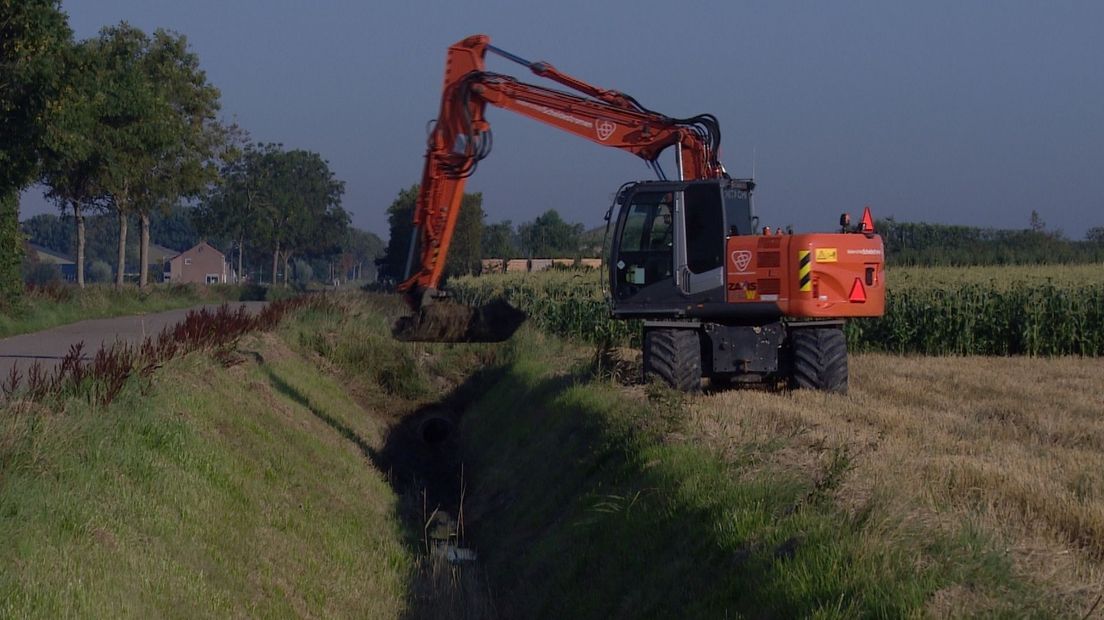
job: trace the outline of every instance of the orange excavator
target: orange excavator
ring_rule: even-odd
[[[760,227],[752,208],[753,179],[731,179],[719,161],[720,126],[710,113],[678,119],[649,110],[626,93],[594,87],[543,62],[532,62],[490,45],[489,37],[477,34],[452,45],[448,51],[440,112],[429,139],[404,281],[398,287],[415,314],[396,323],[394,335],[401,340],[470,342],[505,340],[526,317],[502,301],[473,309],[440,301],[439,287],[466,180],[491,150],[491,128],[485,117],[487,104],[515,112],[604,146],[625,150],[645,160],[659,180],[624,183],[606,214],[610,231],[606,264],[611,315],[617,319],[642,319],[644,373],[660,378],[679,390],[696,391],[706,376],[715,382],[788,382],[795,387],[845,392],[848,380],[846,340],[842,327],[847,318],[880,316],[884,311],[884,249],[867,208],[859,224],[851,227],[849,215],[841,216],[839,233],[795,234]],[[527,83],[484,69],[488,52],[507,59],[572,92]],[[675,166],[673,178],[667,178],[658,157],[673,147]]]

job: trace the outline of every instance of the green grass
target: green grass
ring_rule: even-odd
[[[396,300],[352,294],[286,320],[277,333],[248,338],[239,349],[240,363],[226,370],[204,355],[193,355],[159,370],[150,386],[135,382],[105,411],[71,400],[58,412],[8,406],[0,415],[0,539],[13,542],[0,548],[0,616],[195,616],[462,617],[468,593],[483,592],[478,609],[496,609],[501,617],[593,618],[900,617],[939,615],[947,599],[956,615],[1055,616],[1054,597],[1017,576],[1001,540],[973,522],[911,522],[872,497],[858,511],[841,504],[838,491],[852,464],[847,450],[829,451],[813,472],[771,453],[794,448],[785,442],[728,447],[724,456],[694,437],[687,420],[693,405],[686,396],[656,387],[627,387],[593,378],[590,351],[526,327],[507,345],[441,345],[396,343],[386,329],[398,309]],[[445,585],[485,579],[476,589],[426,594],[419,523],[399,521],[410,512],[371,464],[374,452],[391,444],[385,424],[438,402],[463,411],[460,423],[466,539],[480,554],[476,567],[445,571]]]
[[[567,618],[905,617],[923,613],[937,591],[959,585],[991,595],[992,606],[974,611],[1011,614],[1043,609],[1038,592],[1012,577],[1010,563],[991,539],[965,525],[947,533],[917,530],[902,523],[886,523],[867,514],[850,515],[831,501],[832,484],[847,467],[846,456],[828,463],[818,479],[789,469],[752,470],[750,463],[729,463],[678,436],[678,422],[656,407],[682,408],[676,395],[667,405],[626,397],[621,388],[567,376],[555,366],[571,365],[572,353],[530,331],[514,347],[517,356],[500,382],[465,413],[466,463],[478,489],[465,511],[482,517],[475,528],[493,585],[507,596],[499,604],[503,610],[532,610],[532,617]],[[657,428],[654,421],[667,417],[667,428]]]
[[[836,451],[814,473],[771,461],[770,452],[787,449],[787,443],[730,447],[739,458],[724,458],[684,434],[690,401],[683,395],[657,388],[629,388],[594,379],[589,368],[591,352],[527,327],[505,346],[397,344],[385,336],[395,305],[371,299],[344,301],[344,312],[306,316],[285,326],[285,337],[343,370],[363,397],[400,415],[436,398],[451,404],[465,403],[460,431],[466,488],[464,515],[467,540],[481,555],[476,573],[489,582],[478,590],[493,592],[491,605],[504,617],[590,618],[851,617],[911,617],[940,612],[938,601],[950,600],[958,613],[1052,616],[1061,604],[1017,575],[1000,539],[968,521],[934,526],[898,519],[874,497],[857,513],[840,504],[836,492],[851,466],[847,451]],[[391,386],[389,376],[402,376],[421,387],[407,395]],[[475,389],[447,374],[485,370]]]
[[[514,357],[503,378],[464,415],[466,471],[476,481],[466,513],[479,516],[477,542],[496,590],[504,594],[500,610],[548,618],[899,617],[922,615],[938,591],[961,586],[989,602],[971,612],[1016,615],[1046,614],[1050,601],[1011,575],[1011,563],[988,534],[964,524],[945,533],[882,521],[874,511],[852,515],[832,502],[834,486],[847,467],[846,454],[829,461],[816,476],[750,462],[729,462],[679,435],[680,397],[657,390],[658,399],[627,398],[624,389],[563,371],[579,361],[571,351],[529,330],[514,346]]]
[[[173,363],[158,372],[151,387],[133,383],[107,410],[94,410],[81,401],[69,400],[62,411],[42,411],[11,404],[0,412],[0,539],[8,542],[0,548],[0,617],[209,617],[246,616],[395,617],[402,613],[413,560],[404,543],[391,489],[348,436],[378,437],[381,431],[338,383],[266,335],[245,341],[242,364],[227,370],[200,354]]]
[[[130,285],[118,290],[111,285],[90,285],[83,289],[72,286],[57,286],[29,290],[15,307],[0,308],[0,338],[39,331],[83,320],[154,313],[189,307],[199,304],[217,304],[236,301],[274,301],[296,296],[299,292],[289,287],[256,285],[220,285],[202,286],[187,284],[158,284],[145,291]]]
[[[234,286],[201,287],[189,285],[158,285],[145,292],[130,286],[117,290],[111,286],[91,285],[84,289],[73,287],[57,287],[29,291],[16,307],[0,308],[0,337],[34,332],[82,320],[151,313],[187,307],[203,303],[219,303],[239,300],[242,296],[243,288]]]

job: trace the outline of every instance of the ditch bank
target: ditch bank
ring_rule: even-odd
[[[418,558],[406,543],[393,492],[381,474],[367,465],[360,447],[378,443],[386,429],[356,403],[344,386],[269,332],[229,333],[243,317],[227,314],[213,326],[210,321],[194,321],[143,346],[99,355],[85,372],[71,370],[15,392],[9,382],[0,412],[0,539],[10,544],[0,545],[0,617],[35,618],[82,617],[400,617],[407,608],[408,585]],[[134,371],[118,377],[120,364]]]
[[[391,300],[367,297],[346,300],[343,313],[315,317],[292,328],[290,339],[350,380],[351,389],[366,410],[387,418],[389,429],[373,458],[399,496],[409,544],[422,558],[410,595],[408,616],[437,618],[824,617],[939,615],[946,607],[1001,614],[1034,610],[1045,616],[1053,601],[1011,576],[1009,562],[986,535],[967,526],[931,530],[884,519],[875,500],[858,509],[839,502],[836,491],[850,466],[847,450],[822,451],[812,468],[796,468],[762,458],[764,453],[785,449],[784,439],[764,445],[729,446],[722,452],[702,441],[689,415],[701,402],[656,386],[627,385],[604,378],[592,350],[526,328],[502,345],[446,345],[395,343],[388,335],[389,322],[401,311]]]

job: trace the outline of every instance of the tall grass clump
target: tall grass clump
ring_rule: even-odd
[[[429,395],[432,390],[426,374],[417,359],[423,351],[424,345],[409,346],[392,338],[388,323],[402,311],[388,300],[373,300],[365,302],[335,302],[298,313],[295,320],[290,322],[286,329],[291,332],[289,339],[298,343],[301,347],[337,364],[348,375],[365,379],[367,384],[379,386],[386,395],[413,400]]]
[[[264,289],[257,291],[257,287],[229,285],[200,286],[192,284],[159,284],[143,290],[130,286],[121,288],[105,285],[92,285],[83,289],[57,283],[44,286],[30,286],[20,303],[0,308],[0,337],[33,332],[82,320],[158,312],[187,307],[205,303],[218,303],[243,300],[264,299]]]
[[[121,342],[103,346],[90,357],[85,355],[83,342],[73,345],[57,366],[50,371],[37,361],[29,366],[25,375],[15,366],[0,382],[0,390],[8,403],[17,402],[22,406],[70,397],[83,397],[91,404],[104,407],[114,401],[131,377],[148,378],[168,361],[198,351],[214,352],[218,358],[225,358],[242,336],[253,331],[273,329],[288,312],[295,310],[316,309],[329,302],[325,297],[299,297],[269,304],[256,315],[250,315],[242,305],[233,311],[226,303],[213,311],[204,308],[189,312],[183,321],[162,330],[157,336],[149,337],[136,344]]]

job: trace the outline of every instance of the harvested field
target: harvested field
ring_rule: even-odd
[[[993,534],[1012,559],[1016,572],[1065,600],[1073,609],[1087,611],[1104,589],[1104,360],[1068,358],[903,357],[870,354],[852,356],[851,395],[843,396],[803,392],[783,395],[749,391],[724,392],[703,398],[693,406],[689,434],[723,454],[726,460],[758,463],[759,467],[797,468],[816,478],[841,458],[847,465],[833,492],[836,501],[851,514],[868,513],[886,523],[888,538],[916,536],[916,531],[946,530],[966,523]],[[960,607],[977,608],[968,590],[943,591],[931,602],[937,615]]]

